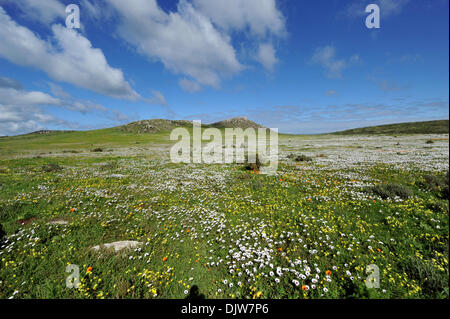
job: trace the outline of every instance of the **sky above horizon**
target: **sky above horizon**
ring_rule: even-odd
[[[358,127],[402,122],[449,119],[449,0],[319,0],[299,1],[277,0],[79,0],[0,0],[0,135],[15,135],[43,129],[67,129],[84,130],[116,126],[138,120],[157,118],[197,120],[208,123],[242,115],[267,127],[278,128],[279,132],[305,134],[324,133]],[[379,29],[367,29],[365,7],[371,3],[379,4],[381,16]],[[72,30],[66,27],[66,6],[72,3],[79,5],[81,28]]]

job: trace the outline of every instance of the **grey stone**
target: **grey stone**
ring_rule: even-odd
[[[108,249],[109,248],[114,248],[114,249],[116,252],[126,248],[134,248],[142,244],[141,242],[133,241],[116,241],[118,242],[114,242],[101,245],[97,245],[93,247],[92,248],[92,249],[97,251],[101,249],[102,248]]]

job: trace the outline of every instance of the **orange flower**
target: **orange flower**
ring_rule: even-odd
[[[377,251],[379,252],[383,251],[379,248],[377,248]]]
[[[277,249],[279,252],[282,252],[283,249],[281,247]]]
[[[71,208],[70,210],[71,212],[75,212],[75,208]]]
[[[308,201],[310,202],[314,201],[310,198],[308,198]]]
[[[163,257],[162,261],[164,262],[167,261],[167,257]]]
[[[373,200],[374,203],[376,203],[376,200]]]
[[[186,232],[189,233],[190,231],[190,229],[187,229]]]
[[[308,286],[304,285],[302,285],[302,290],[305,291],[309,289]]]
[[[88,273],[92,272],[92,269],[94,269],[90,266],[89,266],[86,271],[86,273]]]
[[[330,276],[332,273],[330,270],[328,270],[324,273],[326,273],[326,275]]]

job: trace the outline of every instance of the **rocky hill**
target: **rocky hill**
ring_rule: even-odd
[[[152,119],[153,120],[143,120],[130,123],[119,127],[120,130],[125,132],[141,134],[146,133],[153,133],[167,131],[171,130],[177,127],[184,127],[193,125],[191,121],[181,120]]]
[[[236,117],[234,118],[233,118],[222,121],[217,122],[210,124],[211,127],[222,128],[240,128],[244,129],[251,128],[257,129],[258,128],[262,128],[264,127],[250,120],[249,121],[247,117]]]
[[[175,120],[155,119],[150,120],[143,120],[130,123],[119,127],[120,130],[125,132],[141,134],[146,133],[153,133],[167,131],[171,130],[177,127],[192,127],[192,121],[184,120]],[[245,117],[238,117],[234,118],[221,121],[210,124],[202,124],[203,127],[228,128],[240,128],[244,129],[249,128],[262,128],[264,127],[254,122],[249,120]]]

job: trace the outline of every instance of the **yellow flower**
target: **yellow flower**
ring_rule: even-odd
[[[262,292],[260,291],[259,291],[256,293],[255,294],[253,297],[253,299],[260,298],[262,296]]]

